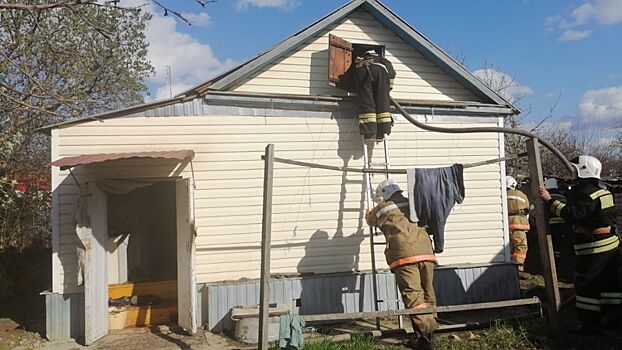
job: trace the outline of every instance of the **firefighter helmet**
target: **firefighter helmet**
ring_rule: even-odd
[[[588,155],[582,155],[571,160],[571,162],[577,170],[579,178],[593,178],[600,179],[601,169],[602,171],[602,165],[600,161],[596,158]]]
[[[511,176],[506,176],[506,188],[511,189],[516,189],[516,188],[518,184],[515,178]]]
[[[547,178],[544,182],[544,184],[545,188],[549,190],[552,189],[558,189],[559,187],[557,179],[553,178]]]
[[[381,203],[391,198],[392,195],[398,192],[402,192],[400,186],[392,179],[386,179],[379,184],[375,192],[374,201],[378,203]]]

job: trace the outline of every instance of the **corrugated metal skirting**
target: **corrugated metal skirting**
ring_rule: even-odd
[[[310,314],[373,311],[371,273],[361,273],[359,274],[342,274],[272,279],[269,302],[286,304],[303,315]],[[518,273],[515,264],[495,264],[490,266],[440,267],[436,269],[434,282],[438,305],[451,305],[516,299],[520,297]],[[238,305],[251,305],[259,303],[259,281],[254,281],[216,284],[207,284],[200,288],[200,324],[206,324],[210,331],[217,332],[233,329],[233,324],[229,315],[231,308]],[[394,276],[388,272],[378,272],[379,298],[384,301],[381,305],[380,310],[395,309],[398,296]]]
[[[46,309],[46,338],[51,341],[63,341],[71,339],[83,339],[84,335],[84,294],[57,294],[46,291],[40,294],[45,295]]]

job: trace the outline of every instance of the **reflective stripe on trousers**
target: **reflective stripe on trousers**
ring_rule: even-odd
[[[581,255],[596,254],[606,252],[615,249],[619,246],[620,242],[618,236],[611,236],[611,237],[604,239],[592,242],[577,244],[574,245],[575,255]]]

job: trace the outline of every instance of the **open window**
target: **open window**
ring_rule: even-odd
[[[348,91],[353,91],[353,86],[351,76],[353,69],[353,65],[355,58],[362,55],[369,50],[373,50],[379,55],[384,57],[385,53],[385,45],[378,45],[359,43],[353,43],[329,33],[329,50],[328,79],[329,85],[338,87]]]

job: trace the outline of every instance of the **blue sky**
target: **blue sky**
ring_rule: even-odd
[[[556,123],[572,122],[575,126],[588,123],[604,129],[622,125],[622,9],[622,0],[526,0],[504,1],[384,0],[385,4],[448,53],[465,58],[466,67],[473,72],[483,69],[486,63],[493,66],[494,71],[489,71],[491,78],[505,77],[512,80],[513,86],[506,91],[510,95],[522,95],[519,105],[523,111],[532,111],[524,122],[533,124],[549,113],[557,98],[561,96],[553,118]],[[321,0],[223,0],[209,4],[203,10],[194,0],[163,2],[183,13],[192,20],[192,27],[162,15],[162,11],[156,9],[147,37],[151,44],[150,57],[158,73],[148,81],[152,98],[168,97],[168,84],[164,66],[172,66],[173,93],[182,91],[216,73],[252,57],[340,6],[347,1]]]

